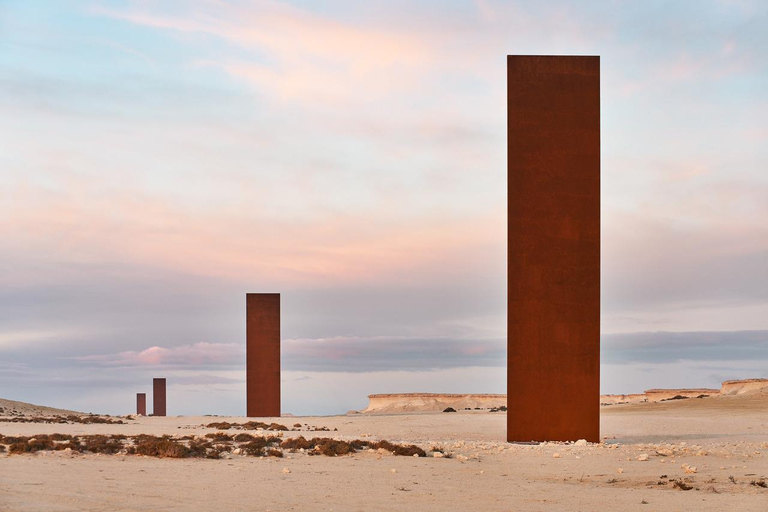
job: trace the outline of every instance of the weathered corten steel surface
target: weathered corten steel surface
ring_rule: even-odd
[[[166,416],[166,378],[153,378],[153,416]]]
[[[563,441],[583,439],[599,442],[600,227],[600,62],[597,56],[508,56],[508,392],[507,441]]]
[[[247,417],[281,416],[280,376],[280,293],[247,293],[246,298],[246,357]]]
[[[146,416],[146,393],[137,393],[137,407],[136,414]]]

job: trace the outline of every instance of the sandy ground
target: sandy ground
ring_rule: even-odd
[[[284,459],[235,456],[218,460],[194,459],[164,459],[124,455],[87,455],[45,451],[32,455],[0,455],[0,510],[321,510],[336,511],[359,510],[481,510],[646,511],[665,510],[768,511],[768,489],[749,484],[768,478],[768,394],[750,395],[603,407],[601,417],[604,444],[583,446],[558,444],[516,445],[504,443],[505,414],[477,412],[275,418],[287,425],[299,423],[339,430],[335,432],[288,432],[284,435],[325,436],[378,439],[446,447],[453,459],[400,457],[370,451],[339,457],[287,454]],[[201,426],[212,421],[244,422],[243,418],[179,417],[147,418],[119,425],[0,423],[0,434],[25,435],[46,433],[203,434],[215,431]],[[693,489],[686,491],[674,489],[669,479],[685,480]]]

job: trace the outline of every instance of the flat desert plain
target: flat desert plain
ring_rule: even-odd
[[[394,443],[416,444],[425,450],[427,457],[396,456],[383,449],[364,449],[342,456],[310,455],[311,450],[283,451],[283,457],[246,455],[225,450],[218,458],[164,458],[119,452],[111,455],[66,450],[11,454],[8,445],[0,456],[0,510],[259,510],[288,511],[450,510],[513,511],[559,510],[566,511],[617,510],[624,511],[768,511],[768,393],[755,394],[608,406],[601,409],[603,443],[508,444],[504,441],[506,416],[504,412],[470,411],[447,413],[266,418],[259,421],[284,423],[294,430],[283,432],[247,431],[256,435],[279,435],[283,438],[324,436],[344,440],[388,440]],[[80,435],[98,434],[203,436],[221,431],[205,425],[215,422],[245,423],[245,418],[201,417],[140,417],[121,424],[43,423],[1,422],[0,431],[4,436],[30,436],[54,433]],[[225,433],[234,434],[246,431],[229,429]],[[314,431],[325,426],[329,431]]]

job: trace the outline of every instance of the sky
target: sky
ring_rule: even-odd
[[[724,379],[768,377],[768,9],[766,1],[521,2],[473,1],[88,1],[0,0],[0,397],[80,410],[116,414],[133,412],[136,392],[150,392],[152,376],[168,377],[169,414],[244,414],[245,293],[282,293],[282,408],[293,414],[333,414],[366,407],[366,394],[394,392],[505,393],[506,289],[506,54],[600,55],[601,59],[602,207],[602,392],[627,393],[654,387],[716,387]]]

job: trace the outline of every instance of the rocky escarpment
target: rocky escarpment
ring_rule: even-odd
[[[707,397],[720,394],[720,389],[704,388],[673,388],[671,389],[652,389],[646,390],[644,394],[646,397],[647,401],[655,402],[679,398],[692,398]]]
[[[359,412],[366,413],[395,413],[418,412],[438,412],[450,407],[456,410],[474,409],[491,409],[506,406],[506,395],[502,394],[448,394],[426,393],[402,393],[398,394],[377,394],[369,395],[369,407]]]
[[[377,394],[369,395],[369,405],[360,413],[393,413],[438,412],[450,407],[457,411],[497,409],[507,404],[507,394],[450,394],[428,393],[400,393],[396,394]],[[768,393],[768,379],[724,380],[721,389],[701,388],[650,389],[638,394],[619,394],[601,395],[600,400],[601,405],[614,405],[619,404],[663,401],[673,399],[736,395],[758,392]]]
[[[736,395],[754,392],[768,392],[768,379],[745,379],[743,380],[729,380],[723,382],[720,392],[723,395]]]
[[[618,394],[600,395],[600,401],[601,405],[609,405],[631,403],[639,403],[648,401],[648,399],[644,393],[639,394]]]

